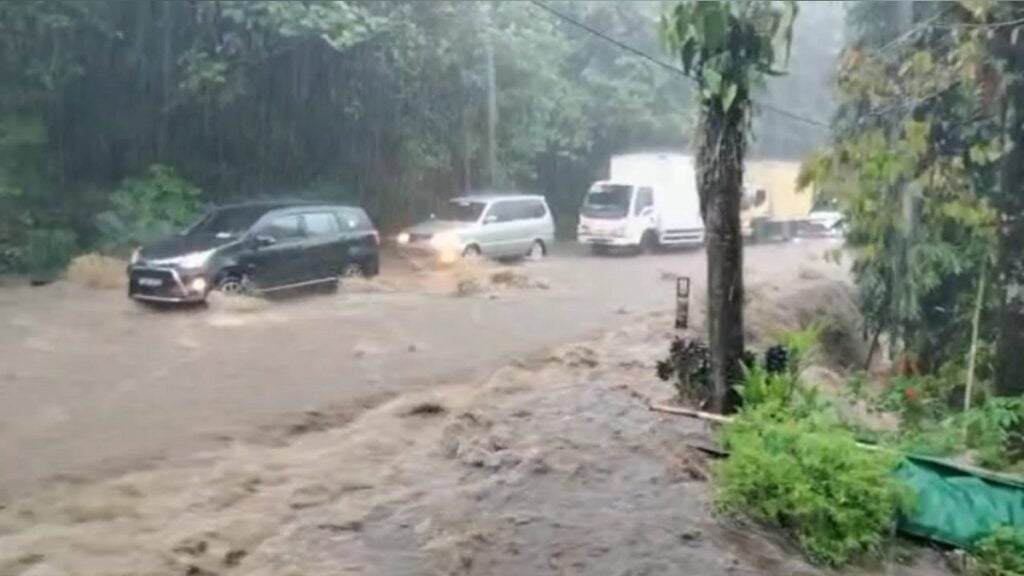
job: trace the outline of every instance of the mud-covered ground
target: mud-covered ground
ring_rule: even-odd
[[[673,332],[668,311],[633,312],[600,335],[518,357],[479,381],[460,380],[403,394],[330,427],[314,416],[276,436],[274,442],[239,440],[136,471],[97,480],[50,482],[0,509],[0,575],[206,575],[469,574],[490,575],[559,574],[639,575],[644,574],[819,574],[782,538],[713,514],[707,459],[689,444],[707,443],[710,430],[701,422],[648,411],[647,401],[667,399],[671,390],[653,377],[653,367]],[[840,314],[851,305],[850,294],[835,271],[814,258],[791,277],[752,280],[749,313],[754,338],[776,327],[796,328],[817,317]],[[940,557],[923,553],[915,562],[856,567],[851,574],[944,574]],[[856,354],[855,344],[831,341],[828,354]]]

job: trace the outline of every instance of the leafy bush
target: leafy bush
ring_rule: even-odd
[[[117,251],[167,235],[191,222],[199,212],[201,191],[178,174],[173,168],[161,165],[151,165],[144,176],[125,179],[109,197],[112,210],[97,215],[96,224],[102,238],[102,248],[111,251]]]
[[[782,406],[798,415],[811,414],[822,410],[826,407],[820,399],[816,388],[805,386],[801,381],[801,375],[807,361],[815,351],[818,332],[817,328],[812,327],[802,331],[786,333],[779,336],[780,344],[769,347],[764,353],[762,363],[753,354],[744,361],[743,369],[744,381],[736,387],[743,400],[743,406],[752,407],[767,404]]]
[[[670,345],[668,358],[657,363],[657,376],[664,381],[673,380],[673,384],[680,400],[698,405],[702,404],[711,396],[710,365],[710,359],[709,350],[705,344],[698,340],[686,340],[682,338],[675,338]]]
[[[1006,526],[996,530],[989,536],[978,543],[973,552],[973,556],[977,566],[976,572],[984,576],[1024,576],[1024,530]]]
[[[981,466],[998,470],[1006,469],[1023,457],[1024,445],[1024,398],[991,398],[982,406],[971,410],[963,416],[963,428],[967,431],[966,438],[967,447],[977,450],[976,462]]]
[[[747,406],[734,421],[725,427],[725,440],[731,456],[715,466],[719,507],[724,511],[749,515],[758,521],[783,528],[793,534],[812,561],[831,566],[843,565],[859,554],[878,551],[893,527],[897,513],[906,502],[906,490],[890,475],[899,460],[887,453],[867,450],[858,446],[852,433],[820,414],[801,418],[773,401],[753,408]]]
[[[893,378],[888,391],[879,399],[878,406],[882,410],[900,413],[903,425],[912,428],[917,427],[929,421],[938,421],[950,415],[950,409],[958,402],[962,402],[962,393],[956,394],[963,371],[953,374],[944,371],[934,375],[904,375]]]
[[[73,231],[65,229],[36,229],[28,231],[24,253],[24,263],[30,273],[37,276],[51,276],[62,270],[77,250],[77,238]]]

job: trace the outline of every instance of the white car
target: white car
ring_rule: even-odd
[[[554,243],[555,227],[551,213],[543,196],[519,194],[480,194],[454,198],[445,204],[431,219],[403,230],[396,238],[400,251],[408,255],[429,257],[447,264],[463,257],[484,256],[495,258],[526,257],[538,259],[546,255]]]
[[[812,212],[808,215],[807,220],[810,234],[815,236],[838,237],[843,236],[843,215],[839,212],[822,210]]]

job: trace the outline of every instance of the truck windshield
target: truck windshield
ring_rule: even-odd
[[[436,219],[444,221],[465,222],[476,222],[479,218],[485,208],[486,204],[482,202],[459,200],[455,200],[442,205],[438,211]]]
[[[581,212],[582,216],[597,218],[622,218],[627,215],[634,187],[627,185],[600,185],[591,189],[586,196]]]

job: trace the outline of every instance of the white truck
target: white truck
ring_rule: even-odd
[[[609,179],[596,181],[589,190],[580,209],[577,236],[578,242],[590,246],[595,253],[602,253],[614,248],[631,249],[637,251],[651,250],[661,245],[670,246],[702,245],[705,234],[696,184],[694,157],[678,153],[661,153],[636,153],[613,156],[610,161]]]

